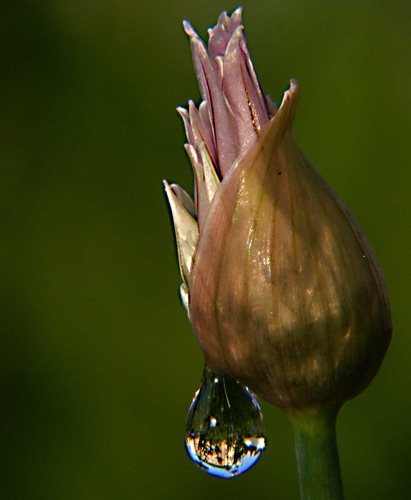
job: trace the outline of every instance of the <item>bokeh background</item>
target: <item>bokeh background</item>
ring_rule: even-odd
[[[249,498],[289,500],[299,498],[291,429],[285,417],[275,408],[263,403],[269,447],[258,465],[244,476],[227,482],[206,476],[189,461],[183,446],[185,417],[202,372],[202,356],[178,298],[179,279],[172,229],[161,183],[163,177],[192,189],[192,176],[183,148],[183,127],[174,108],[199,97],[181,19],[189,18],[203,36],[222,10],[232,11],[238,4],[232,1],[184,0],[144,2],[140,0],[2,0],[0,38],[0,173],[1,266],[0,367],[0,496],[5,499],[46,500],[198,499]],[[340,449],[347,499],[408,499],[411,486],[409,467],[411,441],[410,232],[411,190],[411,3],[405,0],[326,0],[242,1],[250,51],[265,92],[279,102],[291,76],[300,80],[301,98],[294,134],[309,158],[341,196],[365,230],[385,270],[391,294],[395,335],[382,369],[368,391],[343,407],[338,424]]]

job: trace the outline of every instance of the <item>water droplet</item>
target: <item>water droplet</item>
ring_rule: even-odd
[[[238,476],[246,471],[256,463],[265,447],[264,429],[262,414],[256,398],[248,389],[239,382],[228,376],[220,376],[206,366],[200,386],[195,395],[188,414],[186,433],[186,448],[192,460],[209,474],[220,477],[227,478]]]

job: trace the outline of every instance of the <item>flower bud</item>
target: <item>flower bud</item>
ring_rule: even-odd
[[[220,16],[217,26],[209,31],[210,39],[207,49],[189,23],[184,24],[191,41],[194,61],[203,101],[198,110],[191,101],[188,111],[178,108],[184,121],[188,142],[186,146],[195,174],[195,203],[178,185],[166,186],[175,226],[181,274],[184,282],[181,293],[208,365],[214,370],[238,379],[267,400],[288,411],[312,408],[337,407],[363,390],[375,375],[387,350],[391,335],[390,307],[383,275],[371,248],[358,225],[335,193],[309,162],[292,139],[291,128],[298,99],[298,85],[292,80],[279,109],[262,93],[249,56],[238,9],[230,18],[224,13]]]

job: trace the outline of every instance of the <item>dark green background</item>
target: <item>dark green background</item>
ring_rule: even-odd
[[[202,372],[202,356],[178,298],[179,283],[173,235],[161,183],[163,177],[191,188],[192,178],[183,147],[183,129],[174,107],[199,96],[181,20],[188,17],[203,35],[222,9],[232,10],[238,4],[228,1],[56,0],[52,1],[2,0],[0,7],[0,186],[1,254],[0,417],[0,498],[33,500],[156,499],[297,499],[298,491],[290,425],[278,410],[263,403],[269,447],[257,467],[239,479],[224,481],[208,477],[188,461],[183,445],[186,412]],[[341,411],[338,429],[347,499],[406,499],[411,487],[409,468],[411,440],[410,234],[411,184],[410,164],[411,130],[411,5],[409,1],[363,0],[334,1],[307,0],[243,1],[248,43],[263,87],[278,102],[291,76],[300,80],[301,98],[294,134],[309,158],[341,196],[365,230],[385,271],[391,294],[395,336],[381,372],[368,390]]]

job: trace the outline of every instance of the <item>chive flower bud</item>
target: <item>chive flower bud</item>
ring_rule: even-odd
[[[174,222],[182,280],[181,294],[207,363],[214,370],[239,380],[255,392],[286,411],[337,407],[363,390],[376,374],[388,347],[391,335],[390,307],[384,277],[374,254],[361,229],[337,195],[310,163],[292,138],[292,125],[298,101],[298,83],[292,79],[279,108],[261,91],[245,41],[240,8],[230,17],[222,13],[215,28],[209,30],[209,42],[207,48],[188,22],[184,25],[190,38],[194,64],[203,101],[198,108],[190,100],[188,110],[177,108],[184,121],[187,138],[186,149],[194,169],[195,201],[179,186],[165,184]]]

